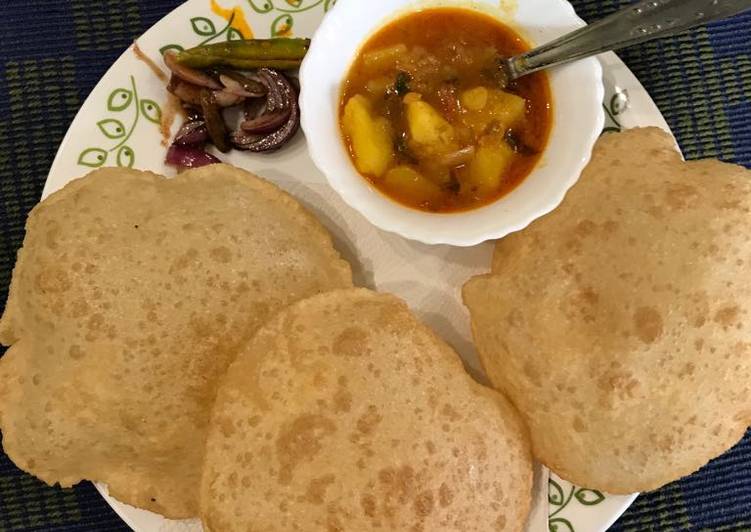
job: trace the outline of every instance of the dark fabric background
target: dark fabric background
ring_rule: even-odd
[[[22,241],[25,216],[39,198],[52,158],[79,106],[116,57],[139,35],[179,4],[178,0],[1,0],[0,5],[0,301],[4,302],[15,254]],[[651,43],[620,53],[654,98],[675,133],[687,158],[716,157],[751,167],[751,13],[677,37]],[[643,494],[612,529],[617,531],[668,530],[751,530],[751,437],[748,433],[744,441],[697,473],[652,493]],[[68,490],[50,488],[20,471],[0,452],[0,532],[20,530],[69,531],[128,530],[87,482]],[[573,0],[579,14],[591,21],[628,2],[616,0]]]

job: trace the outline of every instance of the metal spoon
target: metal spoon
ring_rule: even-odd
[[[509,82],[531,73],[560,64],[637,44],[657,38],[676,34],[705,23],[729,17],[751,8],[751,0],[644,0],[626,7],[594,23],[567,34],[551,42],[520,55],[505,59],[501,63],[501,71]]]

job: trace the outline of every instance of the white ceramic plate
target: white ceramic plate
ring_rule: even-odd
[[[238,152],[223,157],[224,161],[250,170],[280,185],[308,206],[331,231],[342,254],[353,263],[356,283],[396,294],[405,299],[417,314],[458,350],[471,370],[478,371],[479,366],[470,339],[468,318],[459,298],[459,288],[470,276],[488,271],[493,244],[487,243],[469,248],[423,245],[377,229],[349,207],[332,191],[307,155],[305,140],[301,135],[277,154],[255,155]],[[72,124],[56,156],[42,195],[46,196],[95,167],[103,165],[128,165],[170,175],[174,171],[163,164],[165,149],[156,123],[165,97],[164,84],[128,49],[113,65],[88,97]],[[139,38],[138,44],[149,57],[158,58],[160,49],[168,45],[194,46],[198,43],[253,35],[263,37],[288,31],[297,36],[311,36],[327,10],[336,0],[188,0]],[[636,496],[613,496],[573,486],[567,482],[541,472],[530,531],[587,532],[604,530],[626,509]],[[605,105],[608,128],[625,128],[652,125],[668,129],[660,113],[640,83],[613,53],[602,56],[606,89]],[[114,510],[136,531],[201,531],[197,521],[168,521],[158,515],[130,507],[109,497],[104,486],[97,487]]]

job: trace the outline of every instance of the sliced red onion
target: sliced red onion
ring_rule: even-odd
[[[192,146],[202,144],[206,142],[208,138],[208,132],[204,120],[200,119],[185,122],[177,133],[173,142],[178,145],[183,146]]]
[[[250,93],[243,88],[240,83],[225,75],[220,75],[220,81],[224,87],[224,91],[244,98],[247,97],[254,97],[254,95]]]
[[[214,97],[216,102],[219,107],[230,107],[238,104],[243,101],[243,97],[236,94],[231,93],[225,90],[219,91],[213,91]]]
[[[267,92],[265,86],[261,83],[236,73],[223,73],[219,75],[220,82],[224,85],[226,91],[248,98],[257,98],[265,96]]]
[[[187,121],[191,121],[202,120],[202,117],[200,109],[193,106],[184,102],[182,106],[185,117]]]
[[[277,111],[270,113],[266,113],[251,119],[247,119],[242,122],[240,126],[245,132],[257,134],[273,132],[283,126],[288,119],[290,114],[291,108]]]
[[[290,101],[295,94],[294,88],[283,74],[275,70],[267,68],[262,68],[258,70],[258,78],[266,87],[268,91],[266,103],[266,112],[269,113],[280,109],[284,109],[290,106]]]
[[[455,167],[469,162],[474,156],[476,150],[474,146],[471,145],[438,157],[437,161],[441,166]]]
[[[168,162],[185,168],[218,162],[217,158],[201,150],[198,146],[210,140],[220,151],[227,151],[229,147],[226,135],[226,125],[220,109],[238,104],[245,100],[244,119],[240,129],[230,136],[231,143],[240,149],[256,152],[276,150],[293,137],[299,127],[300,113],[295,87],[285,75],[273,69],[261,68],[256,75],[247,75],[227,70],[214,72],[222,82],[219,90],[206,85],[206,81],[186,75],[186,71],[180,69],[173,54],[167,53],[164,61],[174,70],[168,89],[187,105],[200,109],[200,114],[182,125],[168,154]],[[217,81],[200,71],[200,76]]]
[[[221,84],[210,76],[198,70],[188,67],[177,62],[177,54],[172,50],[167,50],[163,56],[164,62],[171,72],[185,81],[199,86],[217,90],[223,88]]]
[[[230,133],[230,141],[235,148],[242,150],[247,150],[247,146],[259,141],[266,136],[262,134],[248,133],[240,129]]]
[[[266,99],[259,99],[246,99],[244,105],[244,121],[252,120],[259,117],[265,113],[266,107]]]
[[[218,158],[206,152],[199,148],[188,146],[173,145],[168,149],[165,162],[168,164],[184,168],[194,168],[222,162]]]
[[[281,73],[268,69],[259,69],[259,76],[271,83],[282,96],[275,103],[284,102],[289,109],[289,115],[286,122],[278,129],[269,134],[262,136],[247,133],[241,130],[233,133],[231,139],[232,143],[239,149],[257,152],[270,151],[278,149],[293,137],[299,127],[300,117],[297,95],[293,87]],[[267,100],[266,114],[270,114],[278,108],[269,109],[271,103]],[[269,100],[273,89],[269,87]]]
[[[200,94],[202,87],[185,81],[177,76],[173,75],[166,89],[176,96],[182,101],[196,107],[200,107]],[[229,107],[240,103],[243,99],[243,97],[221,90],[215,90],[214,92],[216,103],[221,107]]]
[[[177,76],[173,74],[167,87],[167,90],[182,101],[193,106],[200,106],[200,93],[201,87],[186,82]]]
[[[201,107],[208,135],[211,141],[221,152],[225,153],[230,150],[230,145],[227,140],[227,127],[220,108],[217,104],[215,95],[217,91],[211,91],[207,89],[202,89],[201,94]]]

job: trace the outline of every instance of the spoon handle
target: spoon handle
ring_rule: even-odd
[[[559,64],[579,59],[682,32],[696,26],[731,16],[751,8],[751,0],[643,0],[626,7],[592,24],[581,28],[526,53],[507,60],[506,70],[512,80],[524,75]]]

